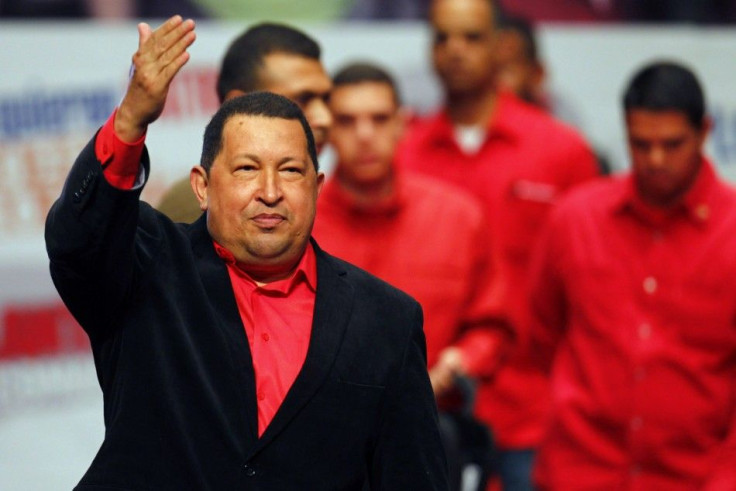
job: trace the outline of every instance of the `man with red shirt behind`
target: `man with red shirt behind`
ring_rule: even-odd
[[[195,41],[194,23],[175,15],[155,31],[141,22],[132,76],[120,106],[78,157],[46,221],[46,240],[52,278],[59,294],[90,338],[104,401],[105,439],[77,489],[232,490],[236,489],[443,490],[447,488],[446,463],[437,425],[436,407],[427,373],[421,306],[406,294],[358,268],[323,252],[310,237],[324,175],[319,170],[314,136],[299,105],[283,96],[261,91],[233,98],[222,105],[205,129],[201,161],[190,172],[191,186],[205,214],[192,224],[175,223],[139,198],[152,169],[143,144],[148,127],[162,113],[171,81],[189,58],[188,47]]]
[[[507,310],[521,348],[525,341],[528,312],[524,295],[531,248],[553,202],[569,188],[596,175],[598,167],[592,150],[577,133],[535,107],[496,89],[495,16],[492,0],[434,0],[431,5],[430,20],[434,32],[433,63],[445,90],[446,105],[438,114],[419,121],[409,129],[400,147],[397,160],[403,168],[436,176],[471,191],[483,202],[490,227],[492,253],[507,286]],[[549,406],[547,377],[524,355],[525,350],[516,349],[498,373],[493,384],[482,387],[477,396],[476,415],[492,427],[500,450],[499,458],[501,478],[506,489],[529,489],[533,451],[540,441]]]
[[[502,310],[501,282],[491,263],[487,226],[480,203],[465,191],[434,178],[395,168],[394,157],[403,126],[399,97],[392,77],[385,70],[370,64],[351,64],[334,74],[330,106],[334,121],[330,139],[336,153],[336,167],[319,198],[313,235],[327,251],[363,268],[413,296],[423,307],[430,379],[441,409],[458,409],[446,406],[449,393],[457,392],[456,377],[469,377],[483,383],[493,376],[511,337]],[[461,462],[450,466],[452,489],[459,489]],[[457,452],[448,452],[452,465]]]
[[[553,421],[539,452],[536,474],[540,489],[559,491],[605,489],[654,490],[736,490],[736,253],[736,192],[717,177],[713,165],[701,152],[712,123],[705,115],[705,101],[700,85],[693,73],[677,63],[657,62],[643,68],[632,78],[623,99],[632,170],[629,175],[597,181],[574,190],[554,211],[535,257],[532,278],[532,357],[552,367]]]

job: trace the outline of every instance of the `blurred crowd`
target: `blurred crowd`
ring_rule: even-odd
[[[139,0],[3,0],[0,4],[0,18],[97,18],[102,19],[139,18],[165,18],[175,14],[196,19],[261,19],[303,21],[370,20],[414,20],[427,18],[430,0],[308,0],[296,2],[261,0],[165,0],[154,2]],[[660,22],[706,24],[728,24],[736,21],[736,4],[730,0],[527,0],[501,0],[500,5],[504,10],[524,17],[533,22]]]

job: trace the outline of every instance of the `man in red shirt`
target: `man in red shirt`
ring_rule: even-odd
[[[334,120],[330,141],[336,152],[336,167],[319,198],[314,236],[327,251],[363,268],[412,295],[423,307],[430,379],[441,409],[446,395],[454,389],[456,377],[463,376],[486,382],[493,376],[511,337],[501,309],[500,281],[492,266],[488,246],[488,229],[480,203],[465,191],[434,178],[398,169],[394,165],[394,154],[403,126],[399,97],[391,76],[381,68],[368,64],[353,64],[342,69],[333,77],[333,90],[329,104]]]
[[[553,419],[538,456],[536,476],[541,489],[556,490],[622,489],[721,490],[736,489],[736,255],[736,192],[717,177],[712,164],[702,155],[704,143],[711,127],[699,82],[691,71],[679,64],[660,62],[646,66],[632,78],[623,99],[632,169],[629,175],[597,181],[573,191],[553,213],[535,256],[531,285],[534,316],[531,332],[531,356],[552,369]]]
[[[435,0],[431,7],[430,19],[434,33],[433,62],[445,92],[446,105],[438,114],[419,121],[409,129],[399,149],[397,160],[403,168],[439,177],[469,190],[483,202],[490,227],[492,253],[507,286],[507,310],[521,348],[525,342],[528,311],[524,296],[530,250],[553,202],[569,188],[596,175],[597,165],[591,149],[575,131],[550,117],[541,110],[507,93],[497,92],[496,84],[494,40],[496,35],[493,5],[490,0]],[[497,375],[494,384],[483,387],[477,395],[476,414],[493,428],[500,450],[500,473],[506,489],[529,489],[533,448],[539,444],[549,408],[547,377],[524,355],[525,350],[517,349]]]
[[[250,27],[239,36],[233,40],[223,58],[220,68],[216,89],[220,103],[252,91],[265,90],[287,97],[299,105],[307,118],[314,135],[318,153],[322,150],[327,138],[332,121],[331,114],[326,106],[332,84],[320,60],[321,50],[317,42],[306,34],[290,26],[270,23],[262,23]],[[189,176],[174,183],[160,199],[157,208],[173,220],[188,223],[195,221],[203,213],[192,191]]]
[[[77,489],[327,489],[446,490],[446,463],[438,429],[436,407],[427,371],[421,306],[406,294],[358,268],[323,252],[310,237],[324,175],[319,170],[314,136],[304,115],[294,101],[268,92],[251,93],[225,101],[205,129],[201,162],[191,170],[191,185],[205,214],[192,224],[175,223],[139,199],[152,168],[143,144],[147,129],[161,114],[172,79],[189,58],[188,47],[195,41],[194,23],[175,15],[155,31],[141,22],[131,81],[119,107],[78,157],[46,221],[46,240],[52,278],[64,302],[90,338],[105,405],[105,441]]]

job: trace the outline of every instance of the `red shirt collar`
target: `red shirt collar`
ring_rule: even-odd
[[[620,196],[617,200],[614,210],[618,212],[629,211],[651,223],[660,223],[678,215],[686,215],[695,225],[702,226],[707,225],[714,207],[715,195],[713,191],[717,182],[716,174],[712,163],[703,156],[701,168],[692,186],[686,193],[680,203],[673,210],[664,210],[650,205],[643,201],[636,190],[636,186],[632,173],[627,176]]]
[[[288,295],[300,281],[305,281],[312,292],[316,292],[317,277],[316,256],[312,243],[308,243],[306,248],[295,270],[289,277],[260,286],[256,282],[243,268],[238,265],[232,253],[213,240],[213,244],[217,253],[238,276],[242,278],[255,287],[270,291],[282,293]]]
[[[406,202],[406,198],[403,183],[403,172],[399,170],[398,166],[394,164],[394,181],[393,192],[379,202],[368,204],[360,203],[351,192],[341,186],[336,176],[332,176],[325,185],[320,199],[335,203],[349,213],[372,215],[391,215],[396,213],[403,208]]]
[[[518,97],[506,91],[499,91],[497,95],[495,107],[486,125],[486,140],[497,138],[515,141],[523,138],[524,128],[517,122],[517,116],[519,109],[528,109],[523,107],[526,103],[522,102]],[[454,142],[454,125],[450,118],[446,107],[430,121],[429,134],[429,139],[443,143]]]

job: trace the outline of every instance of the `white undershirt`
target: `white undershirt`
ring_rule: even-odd
[[[486,132],[484,127],[475,125],[470,126],[466,125],[456,125],[454,128],[454,136],[460,148],[467,154],[474,154],[479,150],[486,136]]]

